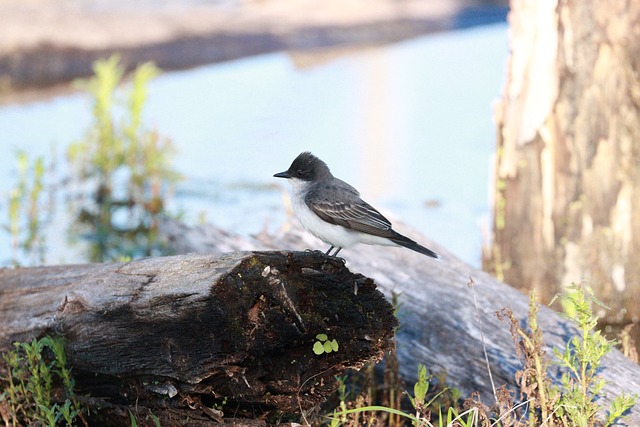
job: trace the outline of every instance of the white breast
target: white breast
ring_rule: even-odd
[[[353,231],[344,227],[327,223],[315,214],[306,204],[302,195],[306,194],[305,187],[307,183],[296,179],[289,179],[292,185],[290,191],[293,210],[304,228],[312,234],[324,242],[337,248],[348,248],[358,243],[397,246],[396,244],[387,239],[359,232]]]

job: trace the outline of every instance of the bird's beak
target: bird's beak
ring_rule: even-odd
[[[283,178],[289,178],[291,177],[288,171],[283,171],[285,172],[281,172],[274,175],[274,177]]]

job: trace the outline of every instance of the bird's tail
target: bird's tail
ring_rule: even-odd
[[[390,238],[390,240],[399,245],[417,252],[430,257],[438,259],[439,258],[438,254],[431,250],[421,245],[405,236],[400,234],[396,232],[396,235]]]

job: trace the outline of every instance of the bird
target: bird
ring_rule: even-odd
[[[391,222],[372,206],[360,198],[360,194],[353,186],[333,176],[327,164],[307,150],[297,156],[286,171],[276,173],[274,177],[287,179],[291,183],[290,191],[292,205],[294,212],[305,229],[330,246],[325,255],[336,257],[343,248],[348,248],[358,243],[388,246],[401,246],[433,258],[439,258],[438,254],[413,240],[393,230]]]

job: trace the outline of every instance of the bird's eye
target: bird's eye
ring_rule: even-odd
[[[303,170],[298,170],[297,169],[296,174],[298,177],[302,177],[304,174]]]

